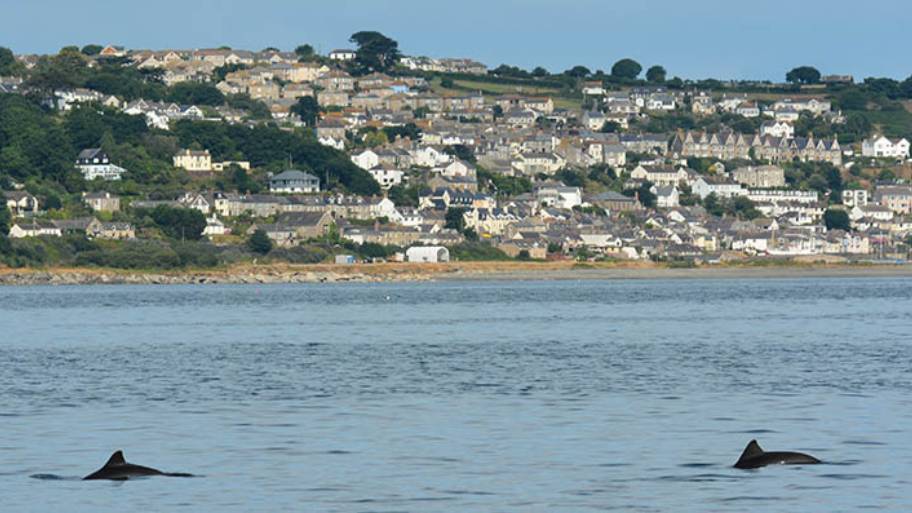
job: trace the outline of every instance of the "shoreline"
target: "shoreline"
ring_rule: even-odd
[[[91,268],[0,269],[0,286],[123,284],[149,285],[158,284],[270,284],[293,283],[371,283],[445,281],[505,281],[646,279],[724,279],[833,277],[840,278],[912,277],[912,264],[795,263],[772,265],[740,264],[684,268],[652,263],[578,263],[571,261],[539,262],[511,262],[454,262],[442,264],[391,263],[346,265],[326,264],[295,265],[289,264],[249,265],[215,269],[169,271],[145,271]]]

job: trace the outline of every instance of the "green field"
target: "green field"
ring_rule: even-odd
[[[434,92],[443,96],[463,95],[468,92],[479,91],[488,96],[516,95],[537,96],[548,96],[552,98],[556,108],[579,109],[581,104],[581,99],[562,96],[562,91],[556,88],[496,83],[482,80],[453,80],[454,88],[444,88],[439,77],[431,81],[431,86]]]

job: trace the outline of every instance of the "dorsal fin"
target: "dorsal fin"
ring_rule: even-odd
[[[122,451],[118,450],[119,451],[114,452],[105,465],[105,467],[115,465],[123,465],[126,463]]]
[[[764,453],[763,449],[761,448],[756,440],[751,440],[747,445],[738,461],[743,461],[750,458],[760,455]]]

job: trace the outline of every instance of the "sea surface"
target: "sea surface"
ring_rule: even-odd
[[[912,511],[912,278],[642,280],[235,286],[96,286],[0,288],[0,512],[212,511],[217,512],[584,512],[588,511],[687,512],[785,512]],[[754,437],[765,449],[807,451],[826,462],[815,466],[779,466],[744,472],[730,467]],[[119,482],[80,481],[119,448],[131,462],[200,477],[158,477]]]

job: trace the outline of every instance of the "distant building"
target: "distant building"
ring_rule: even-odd
[[[330,52],[328,56],[330,60],[343,62],[348,61],[354,60],[356,56],[356,52],[354,50],[346,49],[335,49]]]
[[[120,210],[120,199],[119,197],[108,192],[92,192],[88,193],[82,193],[83,200],[93,211],[100,212],[116,212]]]
[[[270,192],[279,193],[310,193],[319,192],[320,188],[320,183],[318,178],[308,173],[298,170],[288,170],[270,178]]]
[[[185,149],[179,151],[173,158],[174,167],[182,168],[188,171],[207,172],[212,170],[212,160],[209,150],[196,151],[196,150]]]
[[[906,138],[896,139],[890,139],[884,136],[878,136],[863,140],[862,146],[862,154],[864,157],[885,158],[907,158],[910,154],[910,143]]]
[[[784,170],[777,166],[768,165],[764,166],[748,166],[735,169],[732,173],[733,180],[753,188],[772,188],[785,186],[785,179]]]
[[[4,191],[3,196],[5,201],[5,205],[10,211],[13,217],[19,217],[38,214],[39,208],[39,203],[36,197],[25,191]]]
[[[100,178],[104,180],[120,180],[123,174],[126,170],[116,165],[112,164],[107,154],[99,148],[94,148],[81,151],[77,157],[76,167],[83,175],[86,180],[93,180],[96,178]]]
[[[432,263],[445,262],[449,262],[450,258],[449,250],[441,246],[414,246],[406,250],[406,258],[408,262]]]

